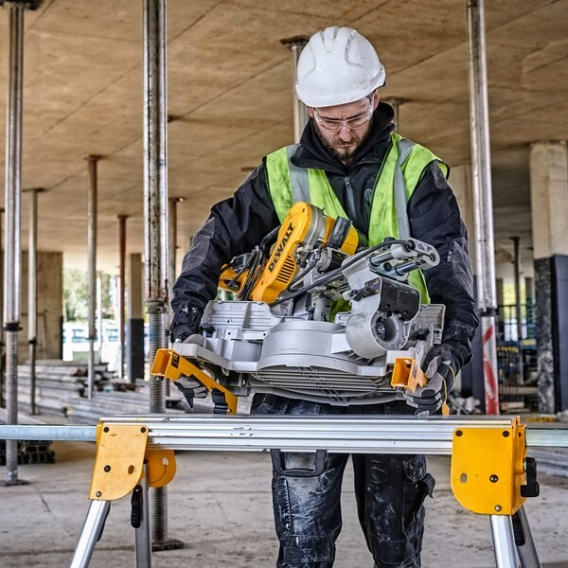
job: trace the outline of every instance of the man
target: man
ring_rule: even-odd
[[[252,411],[258,414],[396,414],[412,412],[435,413],[451,387],[453,377],[470,358],[470,345],[477,323],[472,296],[472,278],[465,231],[454,196],[446,179],[447,166],[426,148],[410,143],[394,133],[392,107],[380,102],[379,89],[385,82],[385,71],[370,41],[350,28],[330,27],[312,36],[298,62],[297,95],[307,106],[310,119],[299,145],[271,152],[231,198],[214,206],[204,227],[195,235],[193,246],[184,260],[182,273],[174,288],[172,334],[177,341],[199,331],[200,318],[206,302],[215,297],[221,266],[236,255],[250,251],[271,230],[281,222],[298,195],[293,172],[308,172],[310,201],[332,216],[347,216],[371,245],[407,233],[438,248],[441,263],[423,274],[415,273],[413,284],[419,288],[424,301],[446,304],[445,327],[442,343],[431,350],[425,362],[430,384],[407,396],[407,402],[344,408],[268,395],[256,396]],[[354,455],[355,487],[360,522],[377,567],[420,567],[425,495],[432,494],[434,479],[427,473],[424,456]],[[348,455],[329,455],[325,473],[315,478],[295,478],[274,473],[272,486],[276,527],[280,545],[277,567],[330,568],[333,564],[336,539],[341,529],[340,495],[342,478]],[[312,458],[304,454],[285,454],[286,468],[309,467]],[[403,179],[404,207],[396,209],[398,179]]]

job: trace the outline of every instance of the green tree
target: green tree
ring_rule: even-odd
[[[63,280],[64,307],[65,319],[67,321],[87,320],[88,316],[88,275],[87,271],[75,269],[64,269]],[[110,275],[103,273],[101,277],[102,312],[103,318],[112,319],[115,317],[111,291],[112,284]]]

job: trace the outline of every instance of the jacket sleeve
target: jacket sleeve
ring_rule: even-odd
[[[473,296],[473,279],[466,232],[455,197],[449,184],[437,164],[433,162],[427,168],[409,201],[407,209],[412,236],[435,247],[440,255],[440,262],[437,266],[423,272],[432,302],[444,304],[446,308],[443,342],[448,342],[458,351],[463,365],[471,359],[471,343],[479,322],[475,312],[475,302]]]
[[[181,272],[173,288],[173,298],[171,303],[174,314],[171,326],[173,339],[195,332],[203,310],[208,301],[215,298],[222,265],[228,262],[235,256],[252,250],[268,232],[277,226],[279,222],[267,189],[265,164],[258,167],[241,186],[231,198],[220,202],[213,206],[209,217],[204,225],[194,236],[191,248],[184,257]]]

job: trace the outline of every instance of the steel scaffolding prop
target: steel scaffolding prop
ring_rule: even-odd
[[[132,493],[133,525],[136,529],[137,567],[151,567],[151,552],[149,542],[147,482],[151,487],[164,486],[176,475],[174,450],[253,451],[270,450],[275,467],[282,467],[280,451],[315,452],[314,469],[300,472],[304,475],[319,475],[318,464],[325,464],[326,452],[452,455],[451,484],[456,499],[468,510],[488,516],[494,543],[495,559],[497,568],[517,568],[519,561],[522,568],[539,568],[540,564],[523,505],[526,498],[539,495],[535,464],[526,455],[526,448],[543,447],[568,448],[568,430],[551,428],[525,428],[517,418],[436,417],[423,420],[405,417],[380,418],[355,416],[330,417],[214,416],[191,416],[150,415],[102,418],[98,426],[38,426],[18,425],[0,426],[0,439],[50,439],[60,441],[97,441],[98,445],[90,494],[91,505],[70,567],[77,568],[88,566],[112,501]],[[284,471],[284,475],[298,475],[297,471]]]
[[[37,345],[37,272],[38,268],[37,255],[38,231],[38,194],[44,191],[42,188],[34,188],[25,191],[30,197],[29,235],[28,256],[28,334],[30,369],[30,413],[33,415],[37,413],[36,408],[36,367]]]
[[[295,88],[298,62],[301,52],[309,40],[308,36],[299,35],[290,38],[282,39],[281,44],[287,47],[292,51],[293,60],[292,88],[294,105],[293,107],[294,127],[294,142],[299,143],[303,131],[309,120],[307,109],[303,102],[298,99]]]
[[[4,298],[4,257],[0,253],[0,408],[4,407],[5,366],[4,349],[5,345],[4,338],[3,312]],[[0,251],[4,250],[3,242],[4,244],[3,219],[5,210],[2,206],[0,209]]]
[[[495,323],[496,307],[496,296],[494,242],[489,124],[484,8],[484,0],[467,0],[470,95],[470,109],[473,189],[475,212],[476,244],[477,300],[481,317],[481,322],[486,413],[490,415],[499,415],[499,404]]]
[[[145,231],[145,280],[146,304],[149,326],[149,360],[153,360],[157,350],[166,346],[166,333],[165,318],[168,300],[168,189],[167,166],[167,108],[166,83],[166,0],[144,0],[144,209]],[[171,548],[178,545],[167,539],[167,496],[165,486],[154,489],[152,501],[152,528],[154,548]],[[165,411],[164,383],[150,376],[150,413],[161,413]]]
[[[382,99],[382,101],[388,104],[393,107],[394,113],[394,117],[393,121],[395,125],[396,132],[401,133],[400,112],[400,107],[404,104],[408,102],[408,100],[403,98],[390,97]]]
[[[96,321],[97,293],[97,245],[98,179],[97,165],[102,156],[90,155],[85,158],[88,163],[88,193],[87,197],[88,201],[87,209],[88,217],[88,337],[89,345],[88,368],[88,383],[87,396],[90,400],[93,394],[95,378],[95,343],[97,338]]]
[[[17,397],[18,334],[20,330],[21,304],[21,182],[23,81],[23,29],[25,5],[21,3],[12,3],[10,7],[9,40],[9,64],[6,133],[5,200],[4,295],[4,327],[6,346],[6,397],[7,419],[9,423],[17,423],[18,402]],[[6,448],[6,461],[7,471],[5,484],[10,485],[19,484],[17,442],[9,441]]]
[[[119,314],[119,331],[120,353],[119,377],[124,378],[125,350],[125,305],[126,285],[125,281],[126,267],[126,223],[129,215],[118,215],[119,227]]]

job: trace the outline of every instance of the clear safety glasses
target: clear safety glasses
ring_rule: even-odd
[[[362,113],[345,120],[331,118],[321,117],[315,107],[313,110],[314,117],[319,126],[324,129],[338,132],[343,126],[345,126],[352,130],[360,128],[369,122],[373,114],[373,106],[371,103],[368,109]]]

